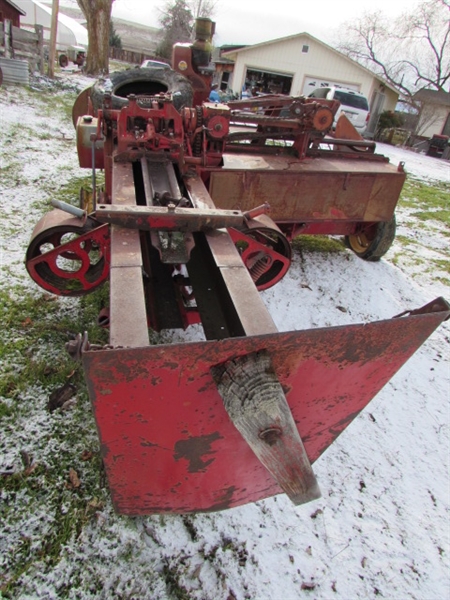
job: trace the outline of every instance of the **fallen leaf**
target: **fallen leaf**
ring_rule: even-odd
[[[87,503],[87,511],[91,510],[92,511],[102,510],[104,506],[104,503],[96,497],[95,497]]]
[[[69,472],[69,476],[70,482],[75,489],[80,487],[81,486],[81,482],[76,471],[72,468],[70,468]]]
[[[49,396],[49,400],[47,406],[50,412],[52,412],[58,408],[60,408],[69,400],[73,397],[76,392],[76,387],[72,384],[68,382],[62,386],[53,391]]]
[[[28,467],[24,470],[24,475],[27,476],[28,476],[33,473],[36,469],[38,465],[38,463],[34,463]]]
[[[192,574],[191,578],[196,578],[198,579],[200,575],[201,569],[202,569],[203,563],[201,563],[197,565]]]
[[[64,403],[61,407],[61,411],[65,412],[66,411],[70,410],[72,407],[76,405],[77,401],[78,400],[74,397],[72,397]]]
[[[87,461],[91,460],[94,454],[93,453],[93,452],[86,450],[84,450],[81,455],[80,458],[82,461]]]
[[[21,450],[20,453],[22,462],[25,469],[29,468],[32,463],[32,456],[28,454],[25,450]]]

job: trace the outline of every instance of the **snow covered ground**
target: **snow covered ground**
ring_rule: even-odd
[[[379,597],[400,600],[443,600],[450,598],[449,361],[450,324],[443,324],[313,466],[323,494],[320,500],[295,508],[284,495],[226,511],[205,515],[128,518],[116,516],[107,502],[74,539],[65,544],[60,561],[50,567],[44,561],[24,571],[16,598],[78,598],[236,600],[293,600],[301,598],[351,600]],[[295,253],[292,268],[280,284],[263,293],[264,300],[280,331],[387,319],[409,308],[418,308],[441,294],[450,300],[450,287],[414,262],[400,268],[392,259],[403,250],[397,241],[383,260],[369,265],[349,252],[335,254]],[[22,258],[32,229],[40,214],[39,203],[56,194],[60,185],[74,176],[85,175],[77,166],[72,123],[39,112],[42,98],[17,88],[0,89],[0,124],[2,168],[21,161],[18,178],[5,177],[1,183],[2,238],[1,277],[2,287],[25,281],[34,294],[39,292],[25,274]],[[404,160],[408,174],[423,181],[450,181],[449,163],[383,144],[377,148],[395,163]],[[46,524],[45,498],[40,512],[34,508],[21,522],[4,529],[0,542],[0,571],[17,535],[31,536]],[[0,447],[0,459],[2,466],[19,461],[20,444],[11,436]],[[44,438],[43,430],[54,416],[44,415],[46,400],[42,397],[43,408],[34,426],[35,436]],[[439,231],[429,241],[431,250],[449,242]],[[407,211],[399,208],[401,227],[411,226]],[[22,135],[19,129],[32,131],[34,135]],[[17,430],[17,441],[25,436]]]

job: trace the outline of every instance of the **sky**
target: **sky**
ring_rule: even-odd
[[[217,0],[217,7],[212,19],[216,21],[216,34],[214,39],[215,45],[232,44],[254,44],[307,31],[326,42],[330,42],[337,36],[340,24],[374,10],[379,10],[389,16],[397,16],[406,10],[411,10],[411,6],[416,3],[406,0],[378,0],[376,4],[371,0],[339,0],[323,0],[315,6],[312,2],[301,4],[296,0],[278,0],[275,4],[254,0]],[[159,11],[164,4],[164,0],[151,0],[145,4],[140,0],[114,0],[112,13],[114,17],[158,27]]]

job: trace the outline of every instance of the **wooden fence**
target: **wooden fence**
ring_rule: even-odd
[[[113,59],[118,60],[137,65],[139,65],[145,60],[156,60],[160,61],[163,60],[159,57],[156,57],[155,55],[143,52],[116,48],[110,46],[109,57]]]
[[[43,27],[40,25],[35,25],[35,33],[13,26],[10,20],[5,19],[5,21],[0,23],[0,57],[10,59],[24,60],[28,61],[30,73],[37,71],[44,74],[44,58]]]

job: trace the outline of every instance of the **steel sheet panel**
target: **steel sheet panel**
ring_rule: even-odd
[[[163,512],[184,512],[220,510],[280,493],[280,489],[252,452],[228,418],[210,372],[211,367],[247,353],[266,350],[270,353],[273,367],[281,384],[311,462],[321,455],[441,322],[450,315],[445,301],[438,300],[426,307],[428,312],[374,323],[185,344],[87,352],[83,355],[84,367],[100,437],[101,447],[114,505],[118,512],[133,515]]]

